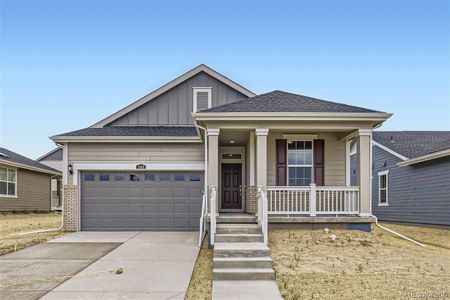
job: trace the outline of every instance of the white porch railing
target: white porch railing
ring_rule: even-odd
[[[198,244],[200,248],[201,246],[204,234],[204,217],[206,216],[207,212],[207,196],[205,192],[203,192],[202,203],[200,220],[199,233],[199,239]]]
[[[217,194],[215,185],[211,185],[210,196],[210,233],[209,231],[211,245],[214,245],[214,239],[216,231],[216,217],[217,213],[216,204]]]
[[[323,215],[351,215],[359,213],[359,187],[354,186],[350,187],[344,186],[321,186],[317,187],[314,183],[307,187],[297,187],[277,186],[267,187],[268,210],[268,214],[308,215],[310,216]]]
[[[258,222],[261,226],[264,240],[264,242],[267,246],[268,240],[268,209],[267,202],[268,204],[267,195],[262,189],[262,186],[258,186],[257,189],[257,194],[258,216]]]

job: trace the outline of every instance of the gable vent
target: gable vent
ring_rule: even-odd
[[[210,108],[211,106],[211,88],[194,88],[193,93],[193,111],[195,112]]]

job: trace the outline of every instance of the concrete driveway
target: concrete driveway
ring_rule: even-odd
[[[57,287],[43,297],[43,299],[125,299],[183,299],[186,292],[199,250],[197,244],[198,232],[140,232],[131,237],[118,247],[93,263],[73,277]],[[105,243],[118,242],[114,238],[123,233],[82,232],[70,234],[52,242],[76,243],[87,241],[94,243],[101,241]],[[124,273],[118,274],[109,271],[122,268]]]

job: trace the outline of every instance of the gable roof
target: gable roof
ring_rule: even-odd
[[[200,73],[200,72],[204,72],[214,78],[233,88],[248,97],[252,97],[256,95],[249,90],[214,70],[210,68],[204,64],[200,64],[200,65],[194,68],[173,80],[136,101],[132,103],[124,108],[109,116],[105,118],[90,127],[96,128],[100,128],[114,121],[144,104],[148,102],[171,89],[176,86],[190,78]]]
[[[373,140],[383,146],[407,158],[404,162],[398,163],[402,165],[406,165],[422,161],[436,158],[448,155],[450,155],[450,131],[373,131]]]
[[[54,149],[50,151],[42,156],[36,159],[37,162],[38,160],[38,162],[45,159],[50,156],[54,154],[59,151],[63,152],[63,147],[61,146],[59,146]]]
[[[0,164],[3,164],[31,170],[44,173],[53,174],[60,174],[60,171],[47,166],[43,164],[16,153],[5,148],[0,148]]]
[[[450,149],[450,131],[373,131],[373,140],[410,159],[419,157],[428,154],[447,149]]]
[[[190,140],[199,139],[196,127],[192,126],[106,126],[108,127],[96,128],[91,127],[66,133],[56,136],[51,137],[52,140],[56,142],[60,141],[80,139],[93,139],[98,138],[107,139],[122,138],[127,140],[130,139],[136,139],[143,138],[147,140],[152,137],[158,139],[167,139],[173,137],[179,139]]]
[[[277,90],[259,95],[251,98],[236,102],[214,107],[209,109],[203,110],[196,114],[201,115],[202,113],[217,112],[312,112],[327,113],[331,112],[342,113],[382,113],[382,112],[335,102],[328,101],[301,95],[300,95]]]

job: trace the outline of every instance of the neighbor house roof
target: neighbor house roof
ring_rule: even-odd
[[[301,95],[276,90],[271,92],[255,96],[251,98],[223,105],[200,111],[196,114],[215,112],[269,112],[296,112],[341,113],[382,113],[382,112],[355,106],[348,105],[340,103],[323,100]]]
[[[38,162],[45,159],[50,156],[54,154],[59,151],[63,151],[63,147],[62,146],[58,146],[47,153],[36,159],[37,162],[38,160]]]
[[[57,170],[38,162],[16,153],[5,148],[0,148],[0,164],[3,164],[31,170],[45,173],[56,174],[61,173]]]
[[[249,90],[214,70],[204,64],[200,64],[200,65],[194,68],[173,80],[136,101],[122,109],[98,122],[91,126],[92,127],[97,128],[105,126],[109,124],[115,120],[123,116],[131,111],[152,100],[171,89],[192,77],[202,72],[203,72],[240,92],[248,97],[252,97],[256,95]]]
[[[450,131],[373,131],[373,141],[383,146],[406,158],[404,162],[398,163],[401,165],[406,165],[440,157],[450,155]]]
[[[103,138],[107,139],[116,137],[123,138],[147,138],[151,137],[158,138],[167,138],[176,137],[177,139],[184,138],[190,139],[199,137],[196,128],[193,126],[108,126],[101,128],[92,128],[92,127],[70,132],[64,133],[57,136],[53,136],[51,140],[57,141],[63,139],[68,139],[70,140],[78,138]]]

